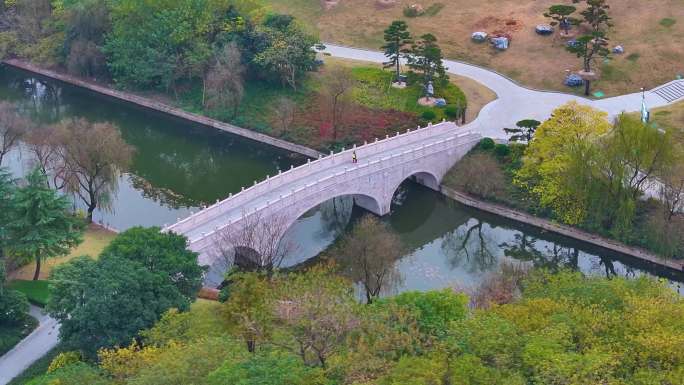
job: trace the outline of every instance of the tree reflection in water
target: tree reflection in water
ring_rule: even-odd
[[[522,261],[530,261],[536,266],[541,262],[545,262],[546,260],[543,255],[544,254],[537,249],[536,243],[538,239],[527,234],[523,233],[516,233],[514,236],[514,241],[510,243],[508,242],[504,242],[499,245],[503,250],[505,256]]]
[[[321,227],[318,233],[319,239],[327,239],[331,233],[336,237],[344,232],[349,224],[352,216],[353,202],[353,198],[350,196],[341,196],[325,202],[318,207],[321,219]]]
[[[453,232],[446,235],[442,242],[441,248],[447,257],[452,268],[464,267],[470,272],[483,272],[491,270],[497,263],[498,259],[496,255],[492,252],[492,248],[497,248],[493,238],[488,235],[489,224],[484,222],[480,219],[472,218],[464,225],[459,227]]]
[[[20,109],[28,115],[47,123],[54,123],[62,119],[61,87],[55,87],[36,78],[27,78],[18,80],[11,86],[19,90],[24,95],[18,100]]]
[[[173,209],[199,207],[203,203],[187,196],[179,194],[167,188],[157,187],[152,184],[142,177],[134,174],[127,174],[123,177],[128,177],[131,184],[136,190],[140,191],[145,198],[158,202],[165,206]]]

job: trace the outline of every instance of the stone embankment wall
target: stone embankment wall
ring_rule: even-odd
[[[442,185],[439,191],[444,195],[455,200],[462,204],[509,219],[568,237],[626,255],[642,261],[663,267],[679,271],[684,271],[684,261],[667,259],[663,259],[652,253],[640,248],[628,246],[620,242],[602,237],[598,235],[586,232],[570,226],[557,223],[500,205],[487,202],[480,200]]]
[[[247,129],[179,109],[160,102],[126,92],[117,90],[101,85],[85,81],[79,78],[39,67],[18,59],[10,59],[2,62],[5,64],[79,87],[104,95],[167,114],[196,123],[208,126],[253,140],[316,159],[321,153],[308,147],[292,143]]]

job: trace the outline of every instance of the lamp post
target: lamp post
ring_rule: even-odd
[[[643,86],[641,89],[642,96],[641,115],[641,121],[645,124],[649,123],[650,117],[650,112],[649,112],[646,104],[645,95],[645,89]]]

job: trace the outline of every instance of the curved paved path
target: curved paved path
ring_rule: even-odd
[[[54,319],[43,313],[42,309],[35,306],[31,305],[30,310],[30,314],[39,321],[39,326],[30,334],[18,343],[15,347],[0,358],[0,385],[4,385],[8,383],[15,377],[22,373],[23,371],[57,345],[58,341],[59,327],[59,323]]]
[[[587,104],[604,111],[613,117],[624,111],[639,111],[641,107],[641,92],[598,100],[591,100],[580,96],[558,92],[534,90],[522,86],[510,79],[494,71],[477,66],[453,60],[444,60],[447,72],[472,79],[489,88],[497,94],[498,98],[483,107],[476,119],[481,135],[497,138],[508,138],[502,128],[506,127],[513,127],[517,121],[530,118],[542,121],[548,118],[553,110],[559,106],[573,100],[583,104]],[[379,63],[387,60],[383,53],[369,50],[324,43],[326,48],[320,52],[327,53],[334,57]],[[661,107],[675,101],[669,101],[652,91],[648,91],[645,96],[649,108]],[[676,83],[684,84],[684,80],[671,82],[664,86]]]

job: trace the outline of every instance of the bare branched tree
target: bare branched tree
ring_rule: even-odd
[[[251,213],[243,213],[243,218],[240,222],[237,229],[230,227],[220,230],[217,235],[215,252],[217,258],[221,258],[227,266],[244,263],[257,270],[270,272],[280,267],[284,258],[288,255],[296,251],[296,245],[287,239],[283,239],[283,235],[290,225],[285,216],[278,214],[264,216],[261,212]]]
[[[278,130],[281,135],[287,134],[288,131],[294,120],[295,113],[296,109],[296,103],[290,99],[285,96],[278,98],[273,107],[274,119],[274,125]]]
[[[232,117],[236,116],[238,108],[244,94],[244,81],[245,67],[242,62],[242,57],[237,44],[233,42],[225,46],[214,58],[214,64],[210,67],[205,76],[204,83],[206,98],[203,97],[204,105],[209,108],[227,108],[231,110]]]
[[[77,39],[71,43],[70,49],[66,64],[68,72],[82,76],[93,77],[103,72],[105,67],[106,60],[105,56],[99,47],[94,42],[83,39]]]
[[[396,262],[402,255],[404,251],[400,238],[372,215],[366,215],[356,224],[351,232],[345,236],[339,247],[335,250],[334,254],[343,261],[347,271],[353,281],[360,283],[364,289],[367,301],[370,305],[383,291],[389,290],[391,286],[401,280],[401,276],[396,267]]]
[[[15,106],[6,102],[0,102],[0,166],[2,166],[3,159],[11,150],[17,146],[22,138],[27,132],[30,125],[29,121],[25,117],[20,116]]]
[[[134,149],[124,141],[117,127],[110,123],[93,123],[83,119],[63,120],[58,126],[58,137],[62,149],[60,153],[65,169],[62,176],[66,190],[77,195],[86,206],[88,222],[92,222],[93,211],[97,208],[107,209],[111,207],[111,198],[117,192],[119,174],[128,170]]]
[[[356,81],[351,69],[344,67],[334,67],[326,73],[324,80],[324,96],[327,101],[328,107],[330,111],[330,118],[333,131],[333,140],[338,140],[338,126],[339,126],[346,107],[350,104],[348,99],[352,89],[356,85]]]
[[[512,302],[521,296],[521,281],[528,275],[528,267],[520,263],[513,263],[503,262],[497,270],[487,273],[485,277],[470,295],[471,301],[471,306],[478,308],[488,308],[493,304],[501,305]]]
[[[63,148],[57,137],[57,126],[33,126],[25,137],[26,149],[32,157],[31,162],[31,167],[38,167],[41,171],[47,177],[46,181],[49,187],[58,190],[64,188],[64,183],[66,168],[64,164],[62,154]]]
[[[684,213],[684,164],[682,159],[677,161],[670,167],[665,170],[660,177],[659,196],[661,201],[665,207],[667,221],[670,221],[677,213]]]
[[[329,357],[333,355],[341,349],[350,332],[359,326],[358,305],[345,279],[329,272],[325,268],[315,268],[306,274],[298,275],[284,282],[281,297],[274,309],[276,314],[286,327],[289,336],[274,344],[289,350],[300,356],[306,365],[319,365],[325,368]]]
[[[497,198],[501,196],[505,189],[505,176],[496,159],[491,155],[487,153],[477,153],[467,156],[452,169],[447,175],[445,180],[448,185],[453,186],[459,190],[479,197],[488,198]]]
[[[16,3],[16,26],[18,30],[20,38],[24,41],[29,43],[33,43],[43,37],[49,27],[45,21],[50,17],[52,12],[50,0],[23,0]]]

